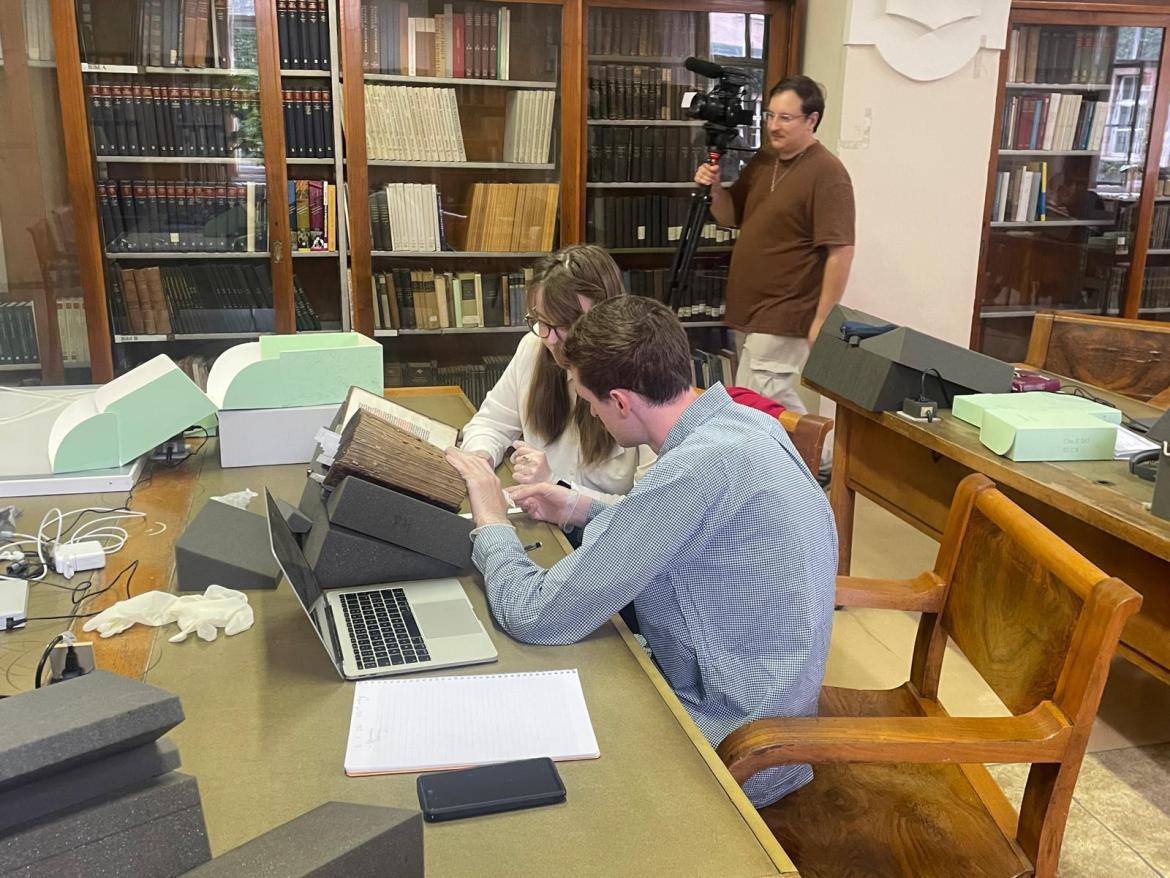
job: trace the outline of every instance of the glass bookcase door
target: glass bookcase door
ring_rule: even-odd
[[[741,130],[721,161],[723,185],[730,185],[760,145],[758,123],[765,87],[767,16],[754,14],[595,7],[588,9],[587,240],[607,247],[621,266],[628,291],[665,300],[686,323],[718,328],[724,311],[725,279],[736,231],[720,228],[707,216],[684,295],[668,302],[672,259],[682,239],[691,199],[697,195],[692,175],[707,156],[707,139],[703,123],[688,116],[689,95],[709,92],[715,82],[684,69],[687,57],[696,57],[747,72],[753,83],[749,104],[755,121]],[[708,347],[726,347],[726,339],[714,338]]]
[[[1039,308],[1115,315],[1123,305],[1129,277],[1138,204],[1143,191],[1143,177],[1163,33],[1161,28],[1012,24],[1009,35],[1009,55],[985,268],[978,307],[980,350],[1007,361],[1020,361],[1025,356],[1033,317]],[[1151,266],[1170,249],[1150,251]]]
[[[90,383],[90,357],[72,209],[70,205],[57,81],[57,62],[48,0],[16,0],[0,5],[0,117],[10,122],[0,126],[0,253],[0,384],[38,384]]]
[[[561,6],[549,4],[486,4],[383,0],[362,0],[361,16],[375,333],[385,341],[388,384],[460,384],[477,405],[499,375],[524,327],[527,268],[536,257],[557,248],[560,207],[560,62]]]
[[[1143,319],[1170,320],[1170,120],[1168,120],[1162,143],[1157,181],[1152,181],[1154,206],[1147,262],[1137,316]]]
[[[215,355],[228,345],[275,331],[268,234],[268,210],[285,209],[285,198],[267,191],[257,63],[255,4],[247,0],[197,5],[171,0],[101,2],[79,0],[78,15],[81,62],[89,119],[116,371],[123,371],[163,351],[200,375]]]

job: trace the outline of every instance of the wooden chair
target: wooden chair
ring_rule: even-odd
[[[1170,390],[1170,323],[1048,311],[1035,315],[1026,360],[1026,365],[1145,401]]]
[[[851,876],[1055,876],[1071,797],[1112,657],[1125,622],[1140,608],[1141,596],[1118,579],[1110,578],[1008,499],[983,475],[973,473],[960,483],[953,501],[934,569],[903,581],[839,577],[836,600],[843,605],[917,611],[922,614],[907,682],[892,691],[823,688],[818,718],[769,718],[746,725],[721,742],[718,752],[740,784],[762,768],[785,763],[812,762],[815,780],[760,812],[805,878],[847,878]],[[1013,715],[987,718],[950,717],[936,699],[947,638],[955,642]],[[1031,763],[1019,816],[982,763]]]
[[[827,437],[833,426],[833,419],[811,414],[803,414],[786,409],[777,417],[785,429],[802,459],[814,476],[820,471],[823,447]]]

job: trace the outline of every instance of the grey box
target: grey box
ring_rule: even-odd
[[[842,337],[841,326],[848,321],[876,325],[888,322],[869,314],[837,305],[824,323],[802,372],[804,378],[871,411],[895,411],[900,409],[905,398],[917,399],[925,386],[926,394],[944,407],[958,394],[1010,392],[1014,369],[1010,364],[932,337],[905,326],[853,343]],[[943,377],[933,375],[934,369]]]
[[[0,874],[25,878],[53,875],[119,876],[137,875],[165,878],[181,875],[210,859],[210,851],[197,784],[194,778],[174,771],[120,796],[77,808],[23,828],[7,836],[0,850]]]
[[[1151,509],[1151,513],[1157,517],[1170,520],[1170,450],[1170,442],[1162,441],[1162,448],[1159,458]]]
[[[100,759],[156,740],[183,720],[184,716],[178,697],[154,686],[104,671],[97,670],[83,676],[0,700],[0,791],[5,791],[37,779]]]
[[[14,827],[43,819],[81,804],[107,798],[177,769],[180,764],[179,751],[173,742],[164,739],[104,757],[14,788],[0,793],[0,834],[5,834]]]
[[[275,589],[281,573],[272,552],[267,520],[264,516],[217,501],[207,501],[175,545],[176,577],[179,591],[203,591],[212,583],[239,590],[262,589]]]
[[[385,875],[397,878],[422,878],[424,871],[422,818],[420,812],[368,805],[328,802],[189,872],[190,878],[208,878],[246,876],[257,878],[378,878]]]
[[[333,490],[326,501],[327,516],[332,524],[426,555],[461,569],[471,569],[471,533],[473,523],[459,515],[407,495],[354,476],[346,476]]]
[[[328,520],[324,506],[320,506],[311,530],[304,538],[303,548],[306,559],[312,568],[322,588],[334,588],[397,581],[451,577],[460,575],[459,568],[407,549],[334,525]]]

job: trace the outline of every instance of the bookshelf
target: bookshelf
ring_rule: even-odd
[[[797,0],[726,0],[712,13],[707,3],[673,0],[646,10],[623,0],[530,0],[522,3],[367,0],[44,0],[51,19],[68,186],[93,380],[101,382],[157,353],[214,357],[231,342],[265,333],[350,328],[384,340],[388,381],[431,383],[465,365],[492,371],[507,361],[523,328],[525,270],[539,254],[588,238],[595,200],[644,197],[686,200],[693,166],[647,181],[606,179],[589,171],[589,143],[621,135],[691,147],[703,128],[678,112],[593,118],[590,69],[598,65],[673,71],[690,54],[757,71],[760,87],[798,66],[801,5]],[[631,242],[612,240],[614,256],[628,272],[663,271],[676,245],[663,217],[653,234]],[[592,42],[629,19],[680,37],[685,20],[691,42],[609,48]],[[438,297],[467,285],[490,301],[487,327],[440,307]],[[697,266],[706,280],[727,263],[731,240],[712,235]],[[424,327],[390,306],[388,291],[402,284],[411,306],[421,283]],[[715,20],[740,22],[730,50],[705,38]],[[142,280],[147,294],[133,320],[127,310],[125,283]],[[691,316],[697,333],[720,331],[714,313]],[[174,141],[144,140],[151,122]]]
[[[1166,40],[1170,6],[1151,4],[1138,12],[1131,4],[1114,11],[1087,11],[1084,4],[1016,1],[1010,18],[1008,48],[1001,56],[1000,85],[989,170],[981,259],[971,337],[971,347],[1009,361],[1023,360],[1036,311],[1049,309],[1161,319],[1157,308],[1170,306],[1170,205],[1160,200],[1170,195],[1170,171],[1162,161],[1170,87],[1162,73],[1170,62],[1170,44]]]

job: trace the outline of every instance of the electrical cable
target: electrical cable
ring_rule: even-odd
[[[945,408],[951,408],[952,405],[950,397],[946,390],[943,377],[937,368],[930,367],[922,372],[921,386],[922,390],[922,397],[925,398],[925,383],[927,374],[932,373],[938,378],[940,389],[944,398]]]

